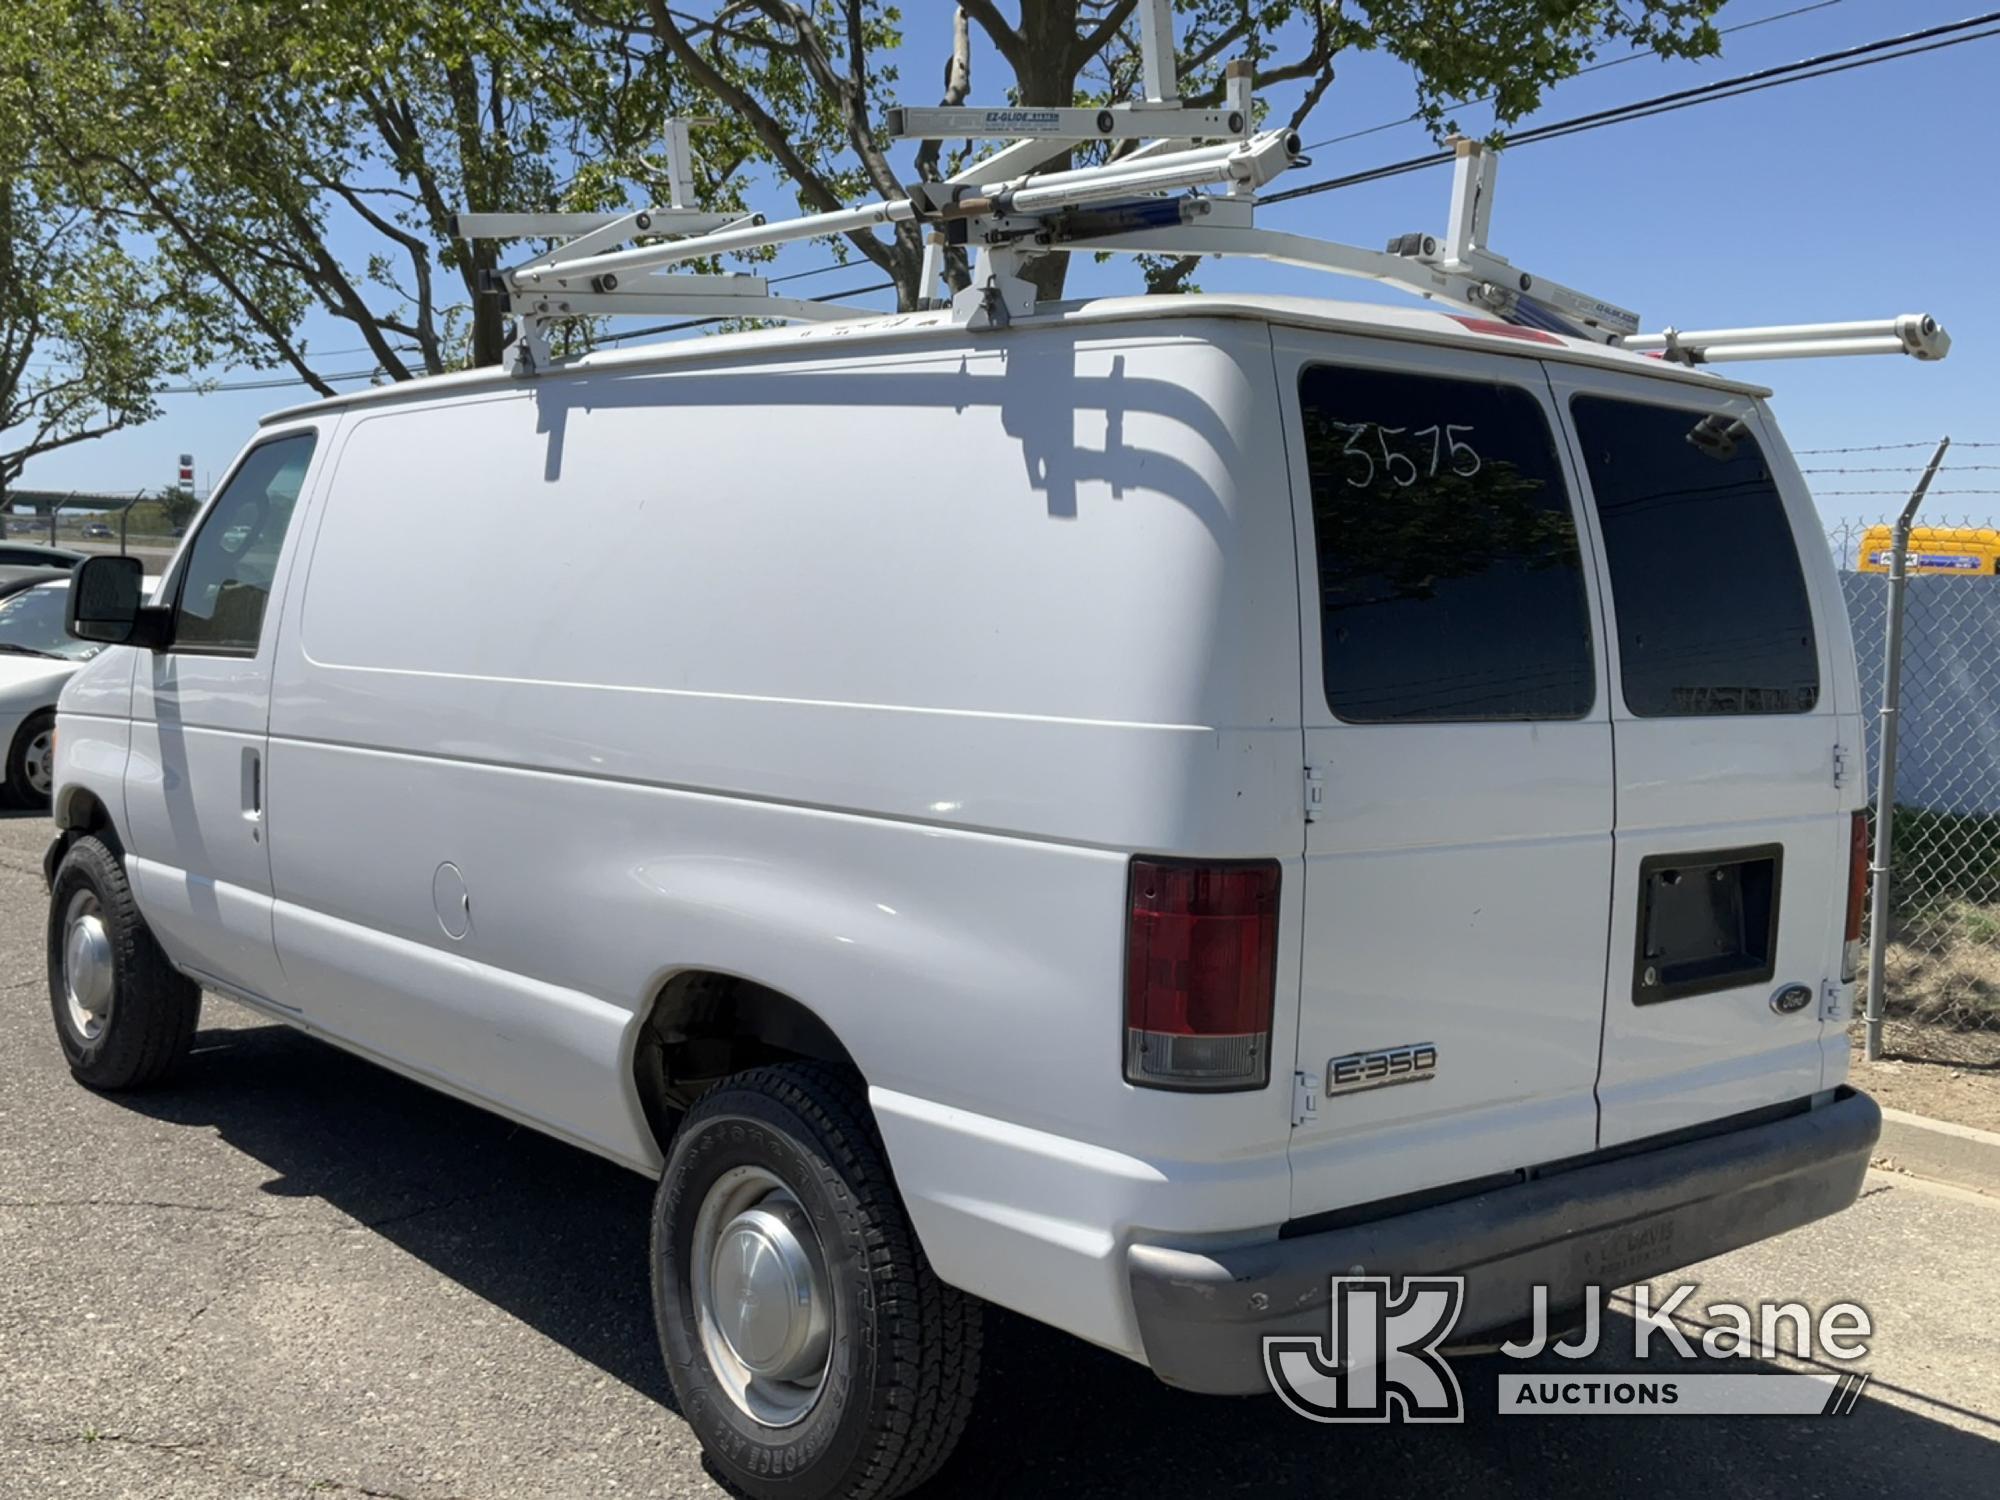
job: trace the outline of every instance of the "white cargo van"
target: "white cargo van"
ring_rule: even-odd
[[[1811,1221],[1854,1199],[1879,1122],[1874,1104],[1843,1086],[1861,885],[1861,706],[1844,608],[1806,488],[1757,389],[1596,343],[1438,311],[1258,297],[1185,296],[1072,303],[974,332],[942,311],[595,355],[528,380],[489,370],[359,393],[272,416],[212,499],[151,605],[120,558],[84,565],[72,628],[120,644],[80,670],[60,705],[49,943],[54,1021],[75,1076],[99,1089],[155,1084],[183,1057],[204,988],[660,1180],[651,1268],[662,1347],[682,1409],[724,1473],[754,1495],[895,1494],[936,1471],[967,1418],[987,1300],[1070,1331],[1196,1391],[1263,1390],[1262,1335],[1324,1331],[1333,1273],[1465,1274],[1464,1342],[1520,1320],[1543,1284],[1557,1307]]]

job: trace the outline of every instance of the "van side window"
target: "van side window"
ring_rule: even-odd
[[[1540,403],[1523,388],[1496,382],[1315,365],[1301,373],[1300,392],[1320,588],[1324,687],[1332,712],[1346,722],[1574,719],[1588,714],[1596,698],[1589,609],[1576,524],[1551,429]]]
[[[312,432],[301,432],[259,445],[248,454],[211,507],[189,551],[178,593],[173,647],[228,654],[255,654],[264,613],[281,548],[317,438]]]
[[[1620,646],[1620,673],[1627,708],[1638,717],[1807,713],[1818,701],[1819,677],[1814,621],[1791,526],[1760,446],[1746,426],[1721,416],[1598,396],[1575,396],[1570,407],[1600,519]]]

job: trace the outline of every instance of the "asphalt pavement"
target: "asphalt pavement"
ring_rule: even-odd
[[[143,1096],[95,1096],[69,1079],[52,1034],[43,945],[42,818],[0,820],[0,1454],[0,1497],[166,1497],[217,1500],[366,1495],[418,1500],[721,1495],[672,1404],[651,1328],[644,1261],[650,1184],[624,1170],[452,1101],[212,997],[184,1080]],[[1850,1417],[1496,1417],[1497,1356],[1460,1362],[1469,1416],[1464,1426],[1317,1426],[1266,1399],[1206,1399],[1164,1389],[1143,1369],[1013,1316],[991,1317],[982,1401],[962,1450],[929,1493],[956,1496],[1136,1496],[1601,1497],[1993,1496],[2000,1493],[2000,1329],[1992,1281],[2000,1260],[2000,1200],[1874,1172],[1861,1202],[1841,1217],[1696,1268],[1702,1296],[1862,1302],[1875,1318],[1867,1391]],[[1612,1316],[1595,1369],[1665,1369],[1632,1359],[1630,1323]]]

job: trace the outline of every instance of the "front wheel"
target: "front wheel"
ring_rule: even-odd
[[[655,1205],[652,1248],[654,1305],[669,1374],[683,1414],[729,1481],[759,1500],[858,1500],[899,1495],[934,1475],[963,1433],[977,1380],[982,1327],[977,1300],[938,1281],[925,1260],[899,1199],[864,1096],[852,1076],[827,1065],[802,1063],[760,1067],[727,1080],[698,1101],[677,1133]]]
[[[137,1088],[162,1080],[182,1062],[191,1047],[201,1004],[200,988],[173,968],[140,916],[120,860],[102,840],[86,835],[70,844],[52,882],[47,942],[49,988],[60,1044],[74,1078],[88,1086],[109,1091]]]

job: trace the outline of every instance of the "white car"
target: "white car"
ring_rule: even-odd
[[[1859,1192],[1880,1111],[1844,1084],[1862,886],[1863,708],[1843,601],[1806,487],[1760,389],[1678,363],[1476,317],[1309,299],[1188,295],[1073,303],[973,329],[942,311],[600,353],[529,378],[489,369],[349,394],[271,417],[206,508],[152,608],[128,559],[90,559],[77,572],[75,629],[121,646],[84,665],[63,693],[51,854],[51,1008],[74,1075],[99,1089],[156,1083],[187,1053],[204,988],[660,1180],[649,1265],[587,1271],[648,1277],[678,1406],[730,1482],[757,1496],[893,1495],[933,1474],[966,1423],[987,1300],[1055,1325],[1195,1391],[1266,1390],[1263,1337],[1327,1335],[1331,1277],[1351,1271],[1466,1277],[1456,1341],[1474,1344],[1528,1315],[1539,1286],[1557,1309],[1839,1211]],[[555,515],[605,547],[542,549],[525,540]]]
[[[52,751],[59,694],[79,664],[98,654],[103,647],[68,636],[64,623],[69,577],[66,573],[20,587],[0,599],[0,744],[5,746],[4,796],[12,806],[46,805],[53,785]]]
[[[46,806],[52,787],[52,749],[59,693],[79,665],[97,655],[104,647],[69,636],[64,626],[70,576],[64,572],[31,582],[15,581],[0,598],[0,745],[5,747],[4,798],[15,806]]]

